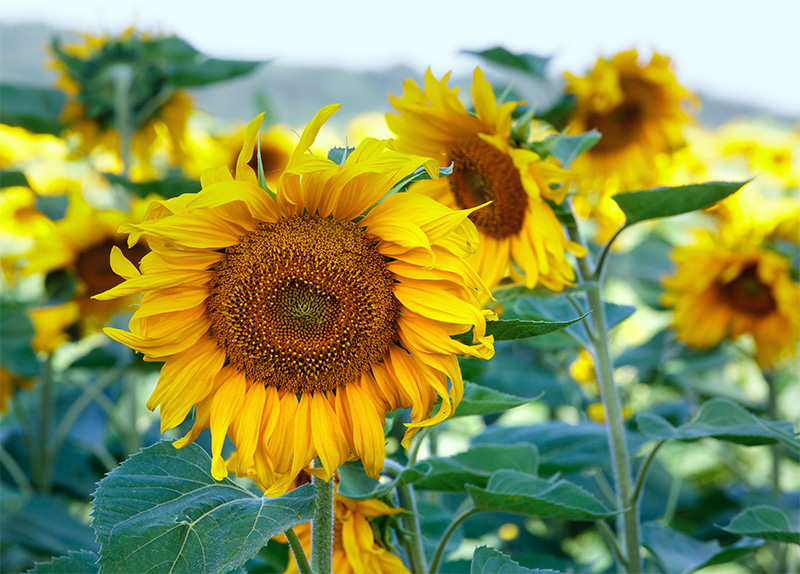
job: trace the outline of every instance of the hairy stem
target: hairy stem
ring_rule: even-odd
[[[316,574],[331,574],[332,570],[333,540],[334,512],[334,480],[332,476],[327,482],[315,476],[312,481],[316,490],[316,509],[312,520],[311,533],[311,567]],[[318,458],[315,461],[315,466],[322,466]]]
[[[422,574],[426,572],[426,561],[417,509],[415,492],[411,485],[397,486],[398,497],[400,506],[406,511],[401,518],[403,528],[405,532],[401,539],[401,543],[410,561],[411,571],[415,574]],[[404,470],[403,466],[390,459],[385,459],[384,464],[384,472],[396,478]]]
[[[292,528],[289,528],[284,534],[286,535],[288,542],[294,556],[300,574],[315,574],[311,567],[300,542],[297,536]]]

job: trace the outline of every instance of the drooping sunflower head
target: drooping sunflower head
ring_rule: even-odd
[[[760,367],[769,368],[782,358],[796,354],[800,333],[800,284],[792,277],[790,259],[764,245],[763,236],[757,233],[744,234],[741,228],[724,227],[719,235],[706,232],[699,234],[696,244],[675,248],[672,257],[676,264],[675,274],[663,282],[667,291],[662,297],[662,303],[674,309],[672,324],[680,340],[695,348],[706,348],[714,346],[726,337],[734,339],[746,334],[751,336],[755,344],[755,358]]]
[[[562,202],[566,189],[556,186],[568,180],[568,174],[531,151],[511,145],[512,113],[520,102],[498,104],[491,86],[485,79],[480,68],[475,68],[472,89],[474,114],[468,111],[458,97],[458,88],[447,88],[448,74],[438,81],[428,69],[423,90],[412,80],[404,82],[404,95],[400,98],[390,96],[391,103],[399,115],[387,113],[386,122],[397,137],[396,148],[402,151],[433,157],[444,167],[452,165],[453,173],[445,180],[420,182],[412,186],[412,191],[424,194],[450,207],[464,209],[479,208],[470,215],[481,238],[480,249],[470,261],[486,283],[492,287],[509,274],[522,279],[529,288],[541,284],[555,292],[573,283],[576,275],[566,259],[566,251],[582,255],[581,247],[566,240],[564,231],[545,199]]]
[[[615,191],[652,186],[658,183],[657,155],[671,151],[683,145],[681,129],[689,120],[685,107],[689,100],[689,94],[678,82],[670,67],[669,59],[657,53],[646,66],[639,65],[637,50],[618,53],[610,60],[600,58],[591,72],[582,78],[568,73],[566,91],[576,96],[576,106],[570,119],[570,132],[580,133],[595,129],[603,135],[598,143],[587,152],[581,155],[573,166],[588,184],[608,185],[609,180],[616,185]]]
[[[485,336],[485,317],[476,299],[486,288],[464,259],[475,250],[478,237],[467,210],[454,211],[416,193],[387,194],[397,182],[421,168],[438,178],[438,166],[430,159],[400,154],[388,148],[389,140],[366,139],[341,164],[306,153],[323,124],[338,108],[329,105],[305,128],[273,195],[259,188],[250,162],[261,117],[250,123],[233,177],[226,166],[203,173],[201,192],[152,204],[144,223],[125,226],[131,245],[144,236],[152,249],[138,269],[114,249],[111,267],[128,280],[98,298],[107,299],[143,292],[142,302],[130,323],[130,332],[107,329],[109,336],[145,354],[145,359],[165,362],[158,385],[147,405],[161,407],[162,431],[175,427],[195,406],[196,425],[176,446],[188,445],[204,428],[212,428],[213,474],[220,479],[228,473],[221,452],[226,432],[236,446],[235,469],[239,475],[253,475],[271,494],[284,492],[317,455],[323,467],[310,470],[326,479],[347,459],[361,458],[368,474],[376,478],[384,462],[384,414],[398,407],[411,409],[405,445],[417,429],[450,417],[464,390],[456,357],[461,354],[487,358],[493,353],[492,339]],[[473,329],[473,345],[463,345],[450,337]]]
[[[99,145],[119,152],[120,146],[118,129],[121,97],[130,116],[128,120],[133,132],[131,149],[141,162],[147,164],[160,131],[166,132],[171,145],[170,150],[175,161],[179,160],[183,149],[186,125],[192,104],[188,94],[174,89],[159,57],[159,47],[149,36],[130,28],[118,37],[96,37],[85,35],[80,43],[63,46],[56,40],[53,44],[53,66],[59,74],[57,85],[67,93],[69,98],[62,113],[62,122],[81,136],[81,145],[86,154]]]

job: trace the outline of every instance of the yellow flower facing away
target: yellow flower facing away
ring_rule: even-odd
[[[62,112],[61,121],[68,127],[68,131],[79,135],[81,148],[88,154],[97,147],[120,153],[121,145],[117,121],[118,110],[115,99],[114,74],[124,67],[131,75],[131,87],[127,95],[132,127],[131,151],[138,163],[134,168],[142,173],[143,178],[152,173],[151,159],[160,138],[166,137],[172,162],[177,165],[184,154],[187,122],[193,106],[191,98],[185,91],[163,92],[164,75],[146,54],[142,43],[149,41],[149,36],[130,28],[117,37],[83,35],[81,42],[57,47],[74,64],[69,66],[56,50],[51,65],[59,75],[56,85],[67,93],[68,100]]]
[[[576,106],[569,120],[568,133],[578,134],[595,129],[603,135],[595,146],[578,157],[570,168],[575,174],[579,193],[575,199],[575,210],[582,216],[595,218],[600,226],[599,240],[604,243],[624,221],[624,215],[610,197],[617,192],[646,188],[665,183],[658,157],[671,153],[684,145],[681,130],[689,120],[685,108],[691,97],[678,82],[670,67],[669,59],[656,53],[648,64],[641,66],[636,49],[619,53],[609,60],[601,57],[585,77],[566,73],[566,91],[576,96]]]
[[[135,302],[135,298],[128,298],[116,301],[97,301],[91,297],[120,284],[120,278],[112,270],[108,262],[113,247],[125,247],[125,236],[117,231],[125,223],[141,221],[147,206],[155,196],[148,198],[134,198],[128,211],[95,208],[86,201],[80,193],[70,193],[65,218],[54,222],[45,233],[36,237],[31,249],[17,261],[19,274],[27,276],[63,271],[74,274],[77,284],[74,299],[80,311],[80,321],[84,329],[93,330],[101,328],[113,314]],[[128,250],[129,256],[138,261],[148,252],[145,245],[137,245]]]
[[[373,499],[360,501],[347,498],[335,493],[334,498],[334,515],[332,571],[338,574],[405,574],[409,572],[400,558],[376,541],[370,519],[400,514],[404,509],[391,507],[379,500]],[[311,553],[311,523],[307,522],[293,528],[307,556]],[[290,554],[289,565],[283,574],[296,574],[298,570],[296,562]],[[285,536],[281,534],[274,539],[284,543],[288,543]]]
[[[498,105],[491,86],[479,68],[475,68],[471,94],[476,114],[469,113],[458,97],[458,89],[447,87],[448,74],[438,81],[428,69],[425,76],[424,91],[412,80],[405,81],[403,97],[389,97],[398,114],[386,114],[388,127],[397,135],[396,147],[399,151],[433,157],[444,167],[453,165],[453,174],[440,180],[424,181],[412,185],[411,190],[432,198],[449,207],[476,209],[470,216],[478,230],[480,241],[479,250],[469,261],[489,287],[493,287],[510,274],[530,288],[540,284],[555,292],[575,283],[575,273],[567,259],[567,253],[584,256],[584,248],[566,239],[564,230],[546,199],[561,203],[567,190],[565,185],[551,190],[551,184],[562,184],[569,179],[569,174],[531,151],[513,147],[509,142],[512,124],[512,113],[520,102],[508,102]]]
[[[795,355],[800,339],[800,285],[791,277],[791,264],[788,258],[764,245],[762,235],[756,232],[744,233],[741,227],[723,227],[718,234],[700,232],[694,245],[677,247],[671,255],[676,265],[675,275],[663,281],[666,291],[661,300],[664,305],[673,308],[672,324],[679,339],[694,348],[710,348],[726,337],[734,339],[746,334],[753,338],[755,345],[755,360],[763,368],[771,368],[782,358]]]
[[[114,248],[110,265],[126,281],[96,298],[104,300],[144,293],[128,331],[105,329],[109,336],[143,353],[146,361],[164,361],[158,385],[146,405],[153,410],[160,405],[162,432],[177,426],[195,406],[195,427],[175,445],[184,447],[210,426],[212,437],[212,474],[219,480],[228,474],[221,450],[227,433],[236,448],[237,475],[255,477],[270,496],[284,493],[303,469],[327,480],[346,460],[361,459],[368,475],[376,479],[384,464],[384,414],[397,408],[411,408],[404,447],[418,429],[449,418],[464,393],[457,355],[490,358],[494,350],[477,297],[490,293],[465,260],[476,248],[478,236],[467,210],[453,210],[417,193],[395,193],[383,199],[395,183],[422,167],[438,178],[438,164],[429,158],[403,155],[389,149],[389,140],[366,139],[339,165],[321,156],[306,153],[326,120],[339,108],[335,105],[323,108],[305,129],[273,196],[259,188],[250,162],[262,116],[250,122],[233,177],[226,165],[203,173],[201,192],[152,203],[143,223],[122,226],[132,246],[145,237],[151,250],[136,267]],[[462,344],[450,337],[473,330],[473,345]],[[322,466],[308,469],[318,455]]]

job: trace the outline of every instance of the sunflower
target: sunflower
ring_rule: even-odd
[[[782,358],[796,354],[800,331],[800,285],[791,277],[791,264],[789,258],[766,247],[761,234],[755,232],[743,233],[741,227],[723,227],[719,234],[700,232],[694,245],[677,247],[671,256],[677,267],[674,276],[662,281],[667,291],[662,297],[663,305],[674,308],[672,325],[676,330],[678,338],[693,348],[710,348],[726,337],[735,338],[749,333],[755,343],[755,360],[763,368],[770,368]]]
[[[80,193],[69,193],[65,217],[51,224],[47,232],[35,237],[33,246],[17,263],[21,275],[68,273],[76,277],[76,289],[74,300],[80,311],[80,319],[84,328],[91,330],[101,327],[113,313],[134,302],[131,298],[115,302],[93,300],[93,296],[109,289],[119,283],[119,277],[111,270],[108,261],[112,247],[125,247],[125,237],[116,230],[123,224],[134,221],[141,221],[147,206],[153,198],[134,198],[129,211],[96,209],[87,202]],[[147,253],[147,247],[140,245],[129,250],[129,256],[138,261]]]
[[[404,83],[404,93],[401,99],[390,95],[391,104],[400,115],[386,114],[388,127],[397,135],[397,150],[436,158],[441,166],[453,166],[453,173],[445,180],[424,181],[413,185],[411,189],[453,208],[471,209],[484,206],[470,215],[478,230],[481,246],[470,262],[488,286],[493,287],[509,274],[523,280],[529,289],[540,284],[555,292],[575,283],[575,273],[566,258],[567,251],[582,257],[584,251],[580,246],[567,240],[562,226],[546,200],[563,201],[567,186],[552,187],[567,180],[568,174],[530,150],[514,147],[510,142],[512,113],[519,102],[507,102],[498,107],[491,85],[486,81],[480,68],[475,68],[472,89],[475,114],[469,113],[458,98],[458,90],[446,86],[449,74],[438,81],[428,69],[423,92],[412,79]]]
[[[364,500],[360,501],[347,498],[334,493],[334,511],[332,571],[338,574],[405,574],[409,572],[399,557],[393,554],[376,540],[371,519],[396,515],[403,512],[403,508],[394,508],[377,499]],[[293,528],[307,556],[311,554],[311,523],[307,522]],[[288,567],[283,574],[296,574],[298,570],[296,561],[290,557]],[[278,535],[275,539],[287,544],[286,535]]]
[[[79,134],[81,148],[87,154],[96,148],[107,149],[120,153],[121,145],[117,129],[118,113],[114,80],[114,73],[124,69],[131,73],[131,86],[126,95],[133,129],[131,151],[140,164],[136,168],[145,175],[152,173],[151,158],[154,147],[163,133],[168,139],[173,163],[178,163],[184,152],[187,121],[193,106],[188,93],[171,89],[161,61],[154,56],[148,35],[130,28],[117,37],[97,37],[85,34],[79,43],[63,46],[55,42],[52,66],[59,75],[55,85],[66,92],[68,99],[61,116],[61,121],[71,132]]]
[[[321,127],[339,106],[324,107],[307,126],[278,185],[276,197],[258,188],[255,174],[249,164],[263,114],[250,123],[233,178],[226,166],[203,173],[201,192],[151,204],[145,223],[123,226],[132,245],[145,236],[152,250],[136,269],[117,249],[112,251],[111,266],[127,281],[97,297],[105,300],[143,292],[143,299],[130,324],[130,332],[106,328],[107,335],[145,354],[145,360],[165,362],[158,385],[147,403],[149,408],[161,407],[162,432],[179,424],[195,405],[195,426],[176,446],[185,446],[210,426],[212,437],[212,474],[219,480],[228,474],[221,450],[227,432],[237,449],[237,475],[254,475],[270,496],[284,493],[296,476],[318,456],[323,466],[309,470],[326,480],[346,460],[361,458],[368,474],[376,479],[384,463],[384,414],[398,407],[411,409],[404,447],[418,429],[449,418],[464,393],[457,354],[488,358],[493,354],[493,338],[485,336],[485,316],[477,302],[478,292],[489,292],[464,260],[475,250],[478,235],[468,217],[472,210],[453,211],[420,194],[388,193],[397,182],[423,166],[432,177],[438,177],[438,166],[427,158],[405,156],[388,149],[389,140],[366,139],[340,164],[306,153]],[[450,335],[473,331],[473,346],[457,343]],[[437,413],[432,413],[437,397],[441,400]]]
[[[690,99],[688,92],[679,84],[670,68],[669,59],[657,53],[646,66],[640,66],[636,50],[617,53],[611,60],[599,58],[589,75],[581,77],[566,73],[566,92],[576,96],[576,105],[569,120],[568,133],[579,134],[595,128],[602,136],[595,146],[577,158],[571,168],[577,175],[577,182],[580,193],[574,201],[579,215],[595,217],[600,225],[600,241],[605,242],[624,221],[624,215],[610,197],[617,192],[665,184],[659,158],[684,146],[681,130],[690,119],[683,107]]]

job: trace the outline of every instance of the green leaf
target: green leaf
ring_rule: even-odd
[[[101,481],[95,495],[93,523],[101,549],[100,565],[104,572],[147,572],[158,569],[187,573],[226,572],[243,564],[274,536],[297,524],[311,520],[314,509],[314,485],[304,485],[279,498],[270,499],[257,496],[228,479],[217,481],[210,475],[211,459],[196,443],[177,450],[170,442],[160,442],[131,457]]]
[[[91,574],[99,572],[99,567],[97,561],[99,557],[96,553],[85,550],[79,551],[70,551],[67,555],[54,558],[48,562],[36,563],[34,568],[28,570],[26,574]]]
[[[800,451],[800,442],[794,435],[794,429],[791,421],[764,421],[729,399],[718,398],[707,401],[692,420],[677,428],[661,417],[651,413],[637,414],[636,421],[640,431],[648,438],[692,441],[704,438],[714,438],[748,446],[770,444],[780,442],[796,451]]]
[[[474,51],[464,50],[463,53],[471,54],[479,57],[488,62],[506,67],[523,72],[537,79],[546,79],[546,68],[550,60],[550,57],[543,57],[530,54],[514,54],[501,47],[496,47],[481,51]]]
[[[424,167],[419,167],[392,187],[385,197],[403,190],[413,183],[420,181],[429,180],[433,179]],[[439,177],[446,176],[452,174],[452,165],[445,168],[439,167]]]
[[[486,335],[493,335],[495,341],[506,341],[526,339],[551,333],[564,329],[583,319],[588,313],[580,317],[566,321],[545,321],[523,320],[518,319],[486,321]],[[472,344],[472,329],[468,332],[451,337],[464,344]]]
[[[503,412],[507,410],[530,402],[535,399],[528,397],[519,397],[473,383],[466,381],[464,383],[464,395],[453,416],[457,417],[475,415],[485,415]]]
[[[763,545],[763,542],[750,539],[743,539],[732,545],[723,548],[716,540],[708,541],[701,541],[668,527],[655,522],[647,522],[642,525],[642,543],[654,556],[667,572],[678,574],[686,574],[705,567],[733,561]]]
[[[470,485],[465,486],[476,509],[511,512],[544,518],[556,518],[581,521],[593,521],[598,519],[611,517],[615,514],[588,492],[576,485],[564,480],[550,481],[513,470],[499,470],[492,475],[485,489]]]
[[[579,155],[594,146],[601,139],[601,134],[594,129],[576,136],[569,136],[562,134],[555,134],[547,137],[542,141],[531,144],[531,149],[543,157],[552,155],[558,159],[561,164],[565,169],[569,167]]]
[[[66,95],[59,90],[48,88],[5,84],[0,86],[0,100],[2,104],[0,108],[0,123],[23,128],[34,133],[58,135],[61,131],[62,127],[60,115],[66,101]]]
[[[549,123],[557,130],[562,131],[568,126],[569,121],[577,102],[577,97],[573,94],[565,94],[548,109],[534,115],[535,119]]]
[[[360,462],[350,463],[341,466],[338,471],[340,479],[337,492],[342,495],[357,500],[364,500],[381,497],[388,494],[396,487],[417,482],[431,472],[431,465],[425,461],[405,469],[398,475],[390,480],[378,481],[367,477]]]
[[[53,195],[36,195],[35,207],[45,215],[50,221],[58,221],[65,218],[69,203],[69,197],[67,194]]]
[[[450,457],[432,457],[424,461],[432,466],[430,473],[414,484],[417,489],[458,492],[464,492],[466,483],[485,488],[493,472],[500,470],[515,470],[531,475],[536,475],[538,468],[538,452],[535,446],[523,444],[513,445],[480,445]]]
[[[35,333],[32,323],[26,312],[25,308],[16,304],[5,303],[0,305],[0,362],[6,370],[18,376],[27,377],[37,376],[40,372],[41,366],[31,346],[31,341]]]
[[[126,190],[140,197],[145,197],[151,194],[156,194],[166,199],[173,198],[185,193],[195,193],[199,191],[201,186],[198,181],[186,177],[177,171],[171,171],[164,179],[145,182],[132,182],[122,176],[110,173],[103,173],[104,177],[113,184],[120,185]]]
[[[349,146],[345,148],[341,147],[335,147],[330,149],[327,155],[327,159],[328,159],[339,165],[344,165],[346,160],[355,149],[355,147],[349,147]]]
[[[537,446],[539,453],[539,473],[547,475],[560,472],[577,472],[591,468],[610,468],[610,458],[606,426],[589,422],[571,425],[556,420],[544,423],[517,427],[489,427],[481,434],[473,438],[472,444],[500,444],[529,443]],[[646,441],[637,433],[626,431],[626,435],[629,452],[636,452]]]
[[[642,221],[653,219],[673,216],[706,208],[727,197],[735,192],[751,180],[739,182],[712,182],[672,187],[659,187],[647,190],[620,193],[612,196],[626,216],[626,227]]]
[[[764,505],[760,505],[748,508],[735,516],[727,526],[717,526],[727,532],[743,536],[749,536],[774,541],[800,544],[800,532],[792,528],[787,517],[780,509]]]
[[[24,173],[20,171],[10,170],[0,170],[0,188],[3,188],[19,186],[29,187],[29,184]]]
[[[470,574],[556,574],[555,570],[530,569],[522,566],[504,554],[491,547],[481,546],[475,550],[471,567]]]

